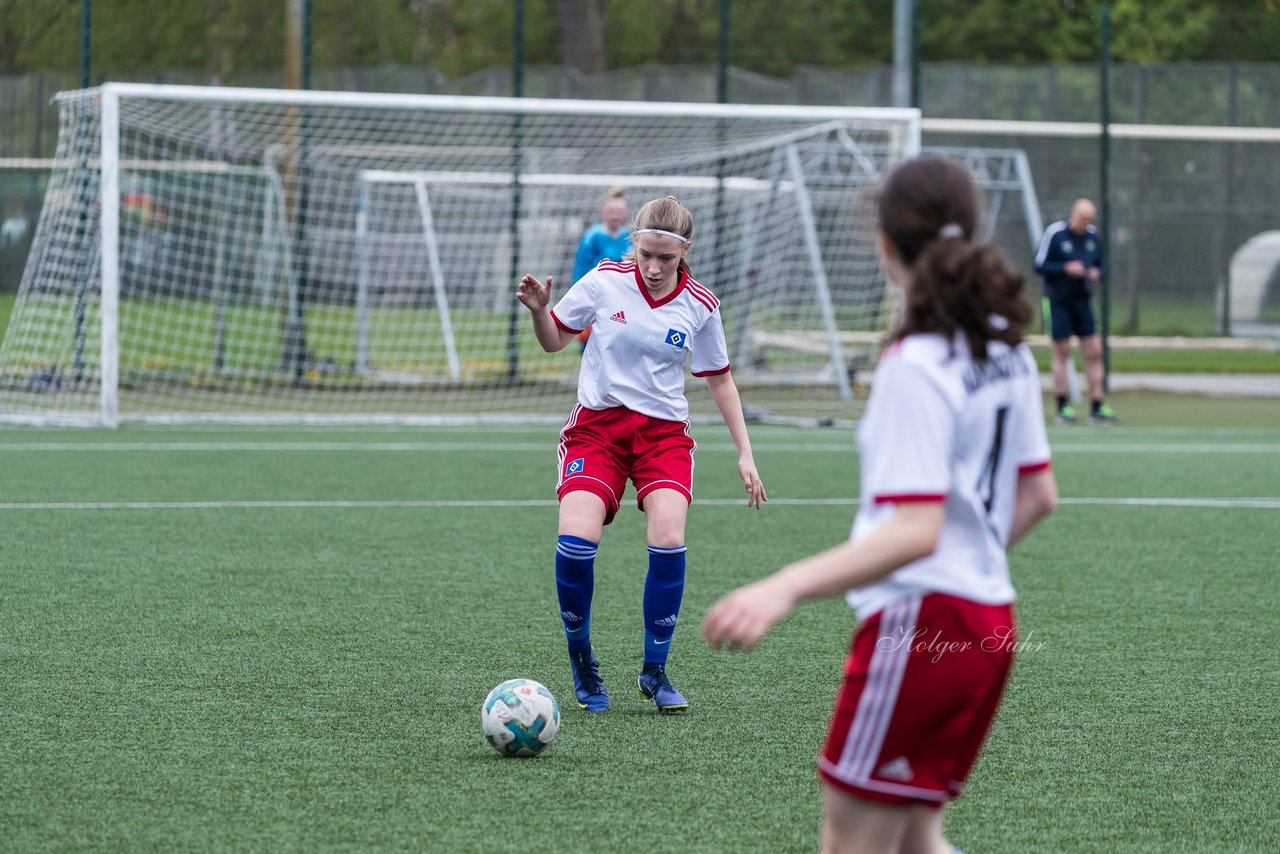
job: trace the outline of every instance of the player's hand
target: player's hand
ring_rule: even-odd
[[[741,457],[738,466],[740,476],[744,484],[748,496],[747,503],[748,508],[753,507],[761,509],[763,503],[768,500],[764,486],[753,461],[752,457]]]
[[[1064,267],[1064,272],[1069,276],[1075,278],[1083,278],[1085,275],[1085,270],[1083,262],[1077,260],[1067,261]]]
[[[1100,269],[1097,267],[1090,267],[1087,271],[1087,277],[1089,281],[1095,283],[1100,280]]]
[[[536,313],[545,310],[550,303],[552,290],[552,276],[547,277],[545,283],[530,274],[525,274],[520,280],[516,296],[529,310]]]
[[[772,577],[735,590],[714,604],[703,621],[701,634],[712,649],[752,650],[770,629],[790,613],[795,603],[794,596]]]

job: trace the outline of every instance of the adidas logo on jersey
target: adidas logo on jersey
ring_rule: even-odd
[[[913,771],[907,759],[903,755],[883,764],[876,772],[878,776],[885,779],[905,782],[911,780],[913,776]]]
[[[620,310],[614,314],[610,317],[610,320],[618,322],[625,325],[627,321],[625,317],[625,313],[621,310]]]

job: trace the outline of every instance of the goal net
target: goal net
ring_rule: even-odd
[[[887,293],[875,256],[873,187],[898,160],[919,150],[919,116],[915,110],[787,107],[387,95],[111,84],[60,95],[60,142],[28,266],[0,352],[0,421],[109,423],[131,420],[428,422],[561,419],[574,398],[579,351],[543,354],[513,293],[520,274],[552,275],[559,293],[569,286],[576,244],[611,186],[625,189],[633,210],[649,198],[676,194],[696,218],[690,262],[695,277],[720,297],[734,372],[747,404],[804,417],[849,413],[857,376],[872,347],[858,336],[884,329]],[[714,409],[690,382],[695,414]]]

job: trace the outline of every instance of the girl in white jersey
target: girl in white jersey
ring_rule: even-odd
[[[633,251],[621,262],[605,260],[583,275],[551,310],[552,278],[522,277],[516,297],[531,311],[535,334],[544,351],[560,351],[588,326],[593,329],[582,358],[576,405],[561,434],[558,457],[559,533],[556,552],[557,591],[578,705],[589,711],[603,711],[611,705],[590,641],[590,609],[594,583],[593,563],[604,526],[614,520],[628,478],[635,487],[637,504],[647,517],[648,569],[644,591],[644,660],[637,684],[641,696],[654,701],[660,713],[679,713],[688,710],[688,701],[671,683],[665,670],[683,593],[685,570],[685,522],[692,495],[693,453],[684,388],[686,358],[694,376],[704,378],[739,453],[738,469],[747,493],[747,505],[759,508],[767,498],[753,459],[738,392],[732,379],[717,297],[693,279],[685,260],[691,245],[693,218],[673,195],[644,204],[634,219]]]
[[[712,607],[702,629],[711,646],[750,649],[801,600],[846,594],[859,619],[819,767],[825,801],[823,851],[951,851],[942,836],[942,805],[959,794],[988,732],[1012,664],[1016,635],[1006,551],[1057,505],[1037,370],[1020,330],[1031,317],[1019,276],[993,247],[972,243],[979,210],[977,189],[962,166],[941,158],[919,158],[899,166],[884,183],[879,206],[879,245],[886,276],[906,291],[903,322],[877,368],[859,436],[861,499],[850,540],[733,592]]]

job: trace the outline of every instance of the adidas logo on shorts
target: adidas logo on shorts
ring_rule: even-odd
[[[906,782],[911,780],[913,776],[913,771],[907,759],[900,755],[895,759],[885,763],[876,771],[877,775],[884,779]]]

